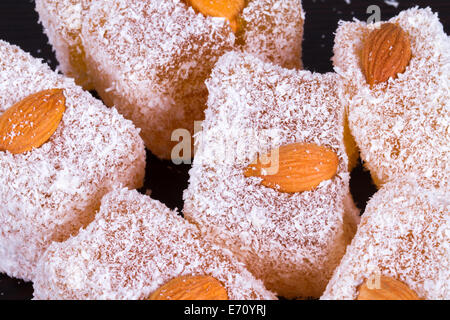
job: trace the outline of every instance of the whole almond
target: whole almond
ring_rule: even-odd
[[[170,281],[158,289],[150,296],[149,300],[228,300],[227,291],[219,281],[210,276],[181,276]]]
[[[0,151],[8,151],[14,154],[23,153],[39,147],[46,143],[56,130],[63,116],[65,109],[65,98],[62,89],[51,89],[38,92],[27,97],[6,110],[0,118]]]
[[[402,282],[386,276],[381,276],[378,280],[378,284],[374,283],[377,285],[371,284],[369,286],[369,281],[367,280],[360,286],[358,295],[357,300],[420,300],[416,293],[412,290],[405,284]]]
[[[294,193],[312,190],[318,186],[323,181],[333,178],[337,171],[339,160],[335,152],[328,148],[314,144],[298,143],[293,143],[271,151],[271,153],[260,158],[245,169],[244,174],[247,177],[258,177],[262,178],[261,184],[267,187],[286,193]],[[272,158],[272,161],[261,161],[262,158],[268,159]],[[275,172],[272,168],[276,168]],[[277,161],[277,163],[272,162]]]
[[[385,23],[378,29],[372,31],[369,35],[364,44],[362,52],[362,69],[370,86],[380,83],[385,82],[390,78],[396,78],[398,74],[403,73],[410,62],[412,56],[411,51],[411,47],[409,38],[406,32],[398,25],[391,23]]]
[[[229,22],[232,29],[235,33],[239,30],[239,21],[238,16],[240,12],[244,9],[245,5],[245,0],[189,0],[189,2],[194,9],[200,12],[205,15],[215,17],[221,17],[226,18]]]

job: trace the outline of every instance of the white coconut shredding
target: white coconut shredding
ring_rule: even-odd
[[[183,212],[186,218],[196,224],[207,238],[234,252],[253,274],[264,281],[267,288],[284,297],[316,297],[320,296],[352,237],[357,223],[358,211],[353,204],[349,190],[348,160],[344,144],[344,105],[340,99],[339,77],[335,74],[320,75],[304,71],[288,70],[262,61],[245,53],[231,52],[221,57],[206,84],[209,90],[208,107],[198,148],[190,174],[190,184],[184,195],[185,204]],[[246,178],[243,173],[246,166],[255,160],[258,152],[263,154],[276,147],[297,142],[313,143],[330,148],[339,156],[338,174],[332,179],[323,181],[315,190],[292,194],[283,193],[261,186],[259,177]]]
[[[450,162],[450,39],[445,33],[437,15],[432,13],[431,9],[422,9],[414,8],[402,12],[388,22],[397,23],[408,34],[411,44],[412,58],[406,70],[395,79],[389,79],[387,83],[382,83],[370,88],[360,67],[360,53],[365,39],[371,31],[379,27],[383,22],[368,25],[364,22],[341,22],[337,31],[333,59],[336,71],[345,79],[349,88],[347,94],[349,109],[349,127],[360,149],[362,158],[373,177],[376,184],[380,186],[391,180],[401,178],[410,172],[414,173],[423,186],[449,187]]]
[[[273,63],[286,68],[302,68],[302,51],[303,29],[305,18],[305,13],[302,7],[301,0],[249,0],[247,6],[244,10],[241,16],[245,23],[242,38],[243,44],[239,46],[243,52],[247,52],[259,58],[264,61]]]
[[[437,300],[448,300],[450,296],[450,221],[449,217],[450,205],[448,190],[422,187],[412,177],[408,177],[390,182],[383,186],[368,203],[357,232],[345,255],[327,287],[322,299],[356,299],[359,287],[368,278],[380,276],[387,276],[403,282],[422,299]]]
[[[124,119],[115,109],[108,108],[79,87],[71,79],[65,78],[52,71],[49,67],[13,45],[0,41],[0,115],[10,107],[29,95],[47,89],[61,88],[66,99],[66,110],[56,131],[47,142],[37,149],[20,154],[13,154],[0,150],[0,271],[10,276],[27,280],[33,279],[35,263],[52,241],[62,241],[91,221],[103,195],[114,188],[121,185],[139,189],[143,182],[145,166],[145,148],[138,129],[129,121]]]
[[[108,1],[76,0],[36,0],[36,7],[45,30],[54,48],[62,70],[71,75],[87,87],[96,89],[106,104],[116,106],[120,112],[142,129],[142,136],[148,148],[158,157],[170,159],[172,147],[178,142],[170,143],[173,130],[181,128],[194,132],[194,121],[203,119],[207,93],[204,82],[219,57],[233,48],[241,48],[273,62],[289,67],[301,67],[301,46],[304,16],[300,0],[251,0],[242,13],[243,29],[238,41],[224,18],[206,17],[196,12],[184,2],[177,0],[157,0],[151,1],[129,0]]]
[[[209,275],[220,281],[225,288],[230,300],[276,299],[275,295],[265,289],[261,281],[256,279],[228,252],[202,239],[198,229],[161,203],[137,192],[124,189],[119,189],[110,193],[103,198],[101,207],[93,222],[76,236],[69,239],[62,243],[53,243],[39,262],[37,276],[34,282],[34,299],[147,299],[158,288],[176,277],[187,275]]]

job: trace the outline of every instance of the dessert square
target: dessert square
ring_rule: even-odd
[[[263,280],[267,288],[286,298],[306,297],[320,297],[355,231],[359,213],[354,205],[349,192],[348,159],[344,143],[344,104],[340,97],[340,78],[335,74],[320,75],[305,71],[288,70],[262,61],[255,57],[239,52],[230,52],[221,57],[207,82],[209,91],[208,106],[202,132],[198,134],[198,148],[190,174],[190,184],[184,195],[185,203],[183,213],[188,220],[196,224],[207,238],[232,251],[256,277]],[[260,177],[251,176],[250,164],[259,156],[280,147],[278,172],[274,181],[270,181],[272,173],[262,172]],[[328,170],[329,160],[320,156],[334,153],[336,162],[332,176],[316,181],[317,176]],[[315,181],[315,187],[297,193],[296,179],[306,186]],[[283,159],[281,149],[288,155],[288,159]],[[299,174],[293,170],[300,163]],[[301,151],[301,158],[294,158]]]
[[[219,57],[229,50],[239,48],[256,54],[260,57],[287,67],[301,67],[301,46],[304,16],[300,0],[254,0],[250,1],[236,0],[226,2],[238,6],[237,16],[228,19],[202,14],[211,5],[219,6],[225,1],[191,1],[167,0],[145,1],[136,0],[100,1],[75,1],[37,0],[36,7],[51,43],[54,47],[63,71],[76,78],[79,83],[89,88],[95,88],[107,105],[116,106],[121,113],[142,129],[141,133],[147,147],[160,158],[170,159],[172,149],[179,141],[172,141],[172,131],[182,128],[194,133],[194,121],[203,119],[207,93],[204,83]]]
[[[448,200],[448,190],[422,187],[410,177],[388,183],[379,190],[368,203],[357,232],[345,255],[327,287],[322,299],[411,299],[448,300],[450,296],[450,272],[448,268],[450,255],[449,218],[450,206]]]
[[[423,186],[443,187],[448,184],[448,178],[450,171],[450,150],[448,141],[450,117],[449,106],[450,40],[437,16],[429,8],[423,9],[414,8],[402,12],[387,22],[368,24],[358,21],[341,23],[336,33],[333,62],[336,70],[343,78],[347,86],[347,91],[349,127],[361,152],[361,157],[378,187],[389,181],[400,178],[412,172]]]
[[[34,299],[163,299],[231,299],[247,300],[254,299],[276,299],[275,295],[265,289],[261,281],[257,280],[226,251],[203,240],[198,229],[161,203],[137,192],[119,188],[105,196],[94,221],[77,235],[61,243],[53,243],[39,262],[37,276],[34,282]],[[207,276],[192,288],[192,281]]]
[[[107,108],[71,80],[55,73],[47,66],[15,46],[0,40],[0,120],[1,124],[0,143],[0,271],[17,278],[32,280],[36,262],[51,242],[63,240],[77,233],[78,229],[91,221],[102,197],[113,188],[120,185],[136,188],[142,187],[145,170],[145,148],[138,129],[128,120],[124,119],[114,108]],[[54,108],[66,108],[58,122],[53,122],[53,109],[49,107],[48,113],[39,114],[39,106],[51,100],[51,95],[41,95],[44,101],[28,100],[28,109],[19,109],[15,112],[9,112],[27,97],[48,89],[60,95]],[[11,148],[13,143],[29,144],[29,150]],[[44,135],[51,124],[54,131],[49,137]],[[23,122],[14,123],[12,119],[23,116]],[[35,140],[44,138],[39,145],[32,145]]]

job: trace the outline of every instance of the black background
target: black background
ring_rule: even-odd
[[[305,69],[322,73],[332,71],[331,59],[335,29],[339,20],[350,20],[354,18],[365,21],[369,16],[366,12],[368,5],[378,5],[381,9],[381,20],[386,20],[396,15],[402,10],[418,5],[420,7],[431,7],[434,12],[438,12],[447,34],[449,33],[450,5],[450,0],[438,0],[418,1],[398,0],[399,6],[395,7],[381,0],[303,0],[303,7],[306,13],[305,29],[303,47],[303,60]],[[0,0],[0,39],[7,41],[20,47],[34,56],[41,58],[54,69],[58,64],[41,26],[38,22],[38,16],[34,9],[34,1],[26,0]],[[161,201],[171,208],[182,209],[182,192],[187,187],[189,166],[185,165],[177,166],[168,161],[161,161],[148,152],[147,161],[147,173],[145,187],[140,191],[145,192],[148,188],[152,191],[151,196]],[[361,165],[352,172],[351,187],[353,196],[359,208],[363,210],[367,201],[375,190],[368,173],[364,171]],[[0,300],[7,299],[31,299],[33,290],[32,285],[0,274]]]

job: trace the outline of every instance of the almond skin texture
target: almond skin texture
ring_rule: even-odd
[[[188,0],[191,6],[196,10],[207,16],[217,17],[221,17],[226,18],[229,22],[232,29],[235,33],[239,30],[240,24],[238,20],[238,16],[245,6],[245,0]]]
[[[389,277],[381,276],[379,280],[379,288],[373,288],[369,285],[367,280],[360,286],[359,290],[359,294],[357,300],[420,300],[414,291],[410,289],[407,285],[402,282]]]
[[[335,152],[328,148],[314,144],[296,143],[283,146],[277,149],[271,151],[271,155],[278,153],[278,170],[272,173],[270,167],[274,167],[273,163],[266,161],[263,164],[259,159],[245,169],[244,174],[247,177],[258,177],[262,178],[262,185],[284,193],[294,193],[313,190],[323,181],[333,178],[336,174],[338,166],[339,160]],[[269,159],[272,156],[266,155],[262,158]]]
[[[390,78],[396,78],[398,74],[405,72],[406,68],[409,64],[412,56],[411,51],[411,47],[409,38],[406,32],[398,25],[391,23],[385,23],[380,28],[371,32],[365,42],[363,47],[361,59],[362,65],[362,69],[366,77],[368,84],[372,87],[373,85],[385,82]]]
[[[228,300],[227,291],[219,281],[210,276],[181,276],[170,281],[158,289],[150,296],[149,300]]]
[[[20,154],[31,150],[34,148],[38,148],[48,141],[57,129],[65,111],[65,99],[62,88],[46,90],[30,95],[6,110],[0,118],[0,151],[8,151],[14,154]]]

